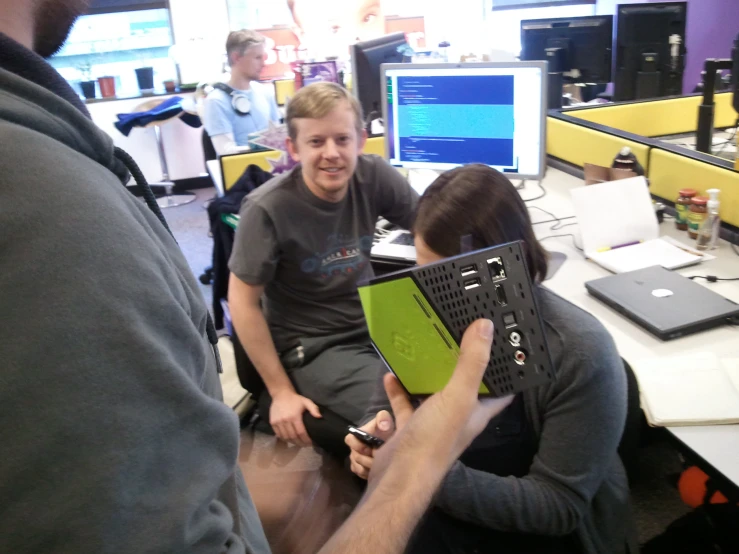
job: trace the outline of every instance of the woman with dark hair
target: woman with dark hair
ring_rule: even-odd
[[[627,411],[627,385],[624,367],[611,336],[594,317],[541,286],[547,272],[547,254],[534,235],[528,211],[517,191],[504,175],[484,165],[470,165],[444,173],[426,191],[419,202],[414,231],[419,266],[461,253],[461,240],[469,235],[474,250],[513,241],[523,241],[540,313],[555,369],[554,382],[517,394],[509,407],[493,420],[455,464],[444,481],[434,506],[415,534],[407,552],[429,553],[560,553],[615,554],[638,552],[632,535],[628,481],[617,452]],[[352,471],[365,479],[372,465],[372,450],[349,435]],[[389,403],[381,387],[367,415],[366,431],[376,433],[379,420],[386,420]]]

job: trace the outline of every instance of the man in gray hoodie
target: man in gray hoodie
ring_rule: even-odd
[[[239,427],[236,415],[222,402],[215,332],[196,283],[150,194],[145,205],[126,190],[129,173],[151,194],[135,163],[93,124],[84,105],[65,81],[43,60],[61,47],[76,17],[86,9],[86,0],[0,0],[0,552],[104,553],[188,552],[269,553],[269,546],[238,467]],[[476,392],[489,358],[493,325],[481,322],[465,336],[458,372],[443,393],[427,401],[415,417],[397,382],[388,386],[399,430],[377,454],[368,494],[354,515],[321,552],[328,554],[362,552],[400,553],[449,466],[508,400],[479,403]]]

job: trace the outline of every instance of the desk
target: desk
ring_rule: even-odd
[[[612,335],[622,356],[631,363],[646,358],[672,356],[676,354],[710,350],[723,357],[736,357],[739,352],[739,328],[725,325],[713,330],[692,335],[671,341],[663,342],[589,295],[583,285],[586,281],[609,275],[608,271],[585,259],[584,255],[574,247],[572,237],[550,238],[542,242],[546,247],[565,253],[569,258],[553,278],[545,283],[548,288],[597,317]],[[716,475],[739,490],[739,425],[722,425],[720,426],[668,427],[667,431],[681,446],[701,459],[705,470]],[[573,177],[566,178],[550,168],[543,183],[548,192],[547,196],[531,204],[548,210],[560,217],[572,215],[571,190],[583,182]],[[739,277],[739,258],[727,243],[722,241],[716,251],[711,251],[717,259],[678,271],[685,276],[713,274],[722,277]],[[713,291],[739,303],[739,287],[731,281],[705,285]],[[553,232],[546,225],[535,225],[535,231],[539,240],[552,235],[578,233],[577,225]],[[661,233],[689,243],[687,234],[676,229],[673,221],[669,220],[661,225]],[[706,284],[701,279],[695,282]]]

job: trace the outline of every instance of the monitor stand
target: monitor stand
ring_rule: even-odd
[[[563,73],[558,72],[548,74],[547,107],[548,110],[557,109],[561,109],[563,106],[563,94],[564,78]]]

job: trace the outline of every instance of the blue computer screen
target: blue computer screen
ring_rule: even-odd
[[[386,135],[389,142],[390,162],[394,165],[416,168],[446,169],[467,163],[480,163],[513,173],[538,173],[541,157],[541,80],[536,84],[529,74],[516,75],[513,71],[496,70],[496,74],[472,74],[468,71],[454,70],[426,70],[420,68],[389,71],[386,76],[387,96]],[[522,106],[526,101],[528,114],[523,113]]]

